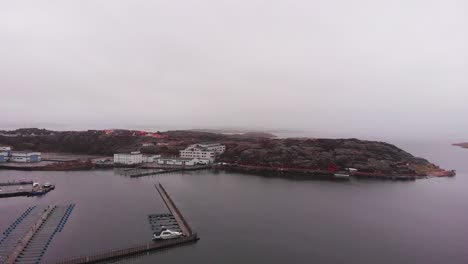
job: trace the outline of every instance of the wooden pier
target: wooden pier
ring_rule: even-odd
[[[168,209],[174,217],[178,224],[184,236],[179,238],[165,240],[151,241],[143,244],[122,249],[115,249],[93,255],[69,259],[58,262],[60,264],[72,264],[95,263],[123,258],[126,257],[140,254],[165,248],[172,247],[195,242],[199,239],[196,233],[194,233],[181,213],[172,200],[167,192],[161,184],[155,185],[155,186],[165,203]]]
[[[32,185],[33,183],[33,181],[31,180],[22,180],[18,181],[14,181],[0,182],[0,186],[7,186],[24,185]]]
[[[193,233],[189,225],[183,216],[162,185],[159,183],[160,184],[155,185],[155,186],[169,210],[174,217],[176,221],[181,229],[182,233],[186,236],[190,236]]]
[[[13,190],[0,190],[0,198],[14,197],[19,196],[37,196],[44,195],[54,189],[51,188],[43,190],[43,193],[38,194],[36,189],[33,187],[27,187],[29,188],[25,188]]]
[[[133,178],[154,175],[172,173],[179,172],[199,170],[209,169],[212,166],[205,166],[207,165],[199,166],[174,166],[166,165],[162,166],[158,165],[144,165],[134,168],[120,169],[116,169],[113,171],[117,174]]]

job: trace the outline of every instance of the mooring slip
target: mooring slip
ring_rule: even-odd
[[[182,232],[182,231],[179,225],[172,214],[152,214],[154,215],[149,215],[148,218],[151,228],[152,232],[157,232],[162,230],[165,229],[169,229],[173,231]]]
[[[64,206],[29,207],[22,215],[3,232],[0,242],[0,263],[39,263],[53,237],[56,233],[61,231],[75,205]]]

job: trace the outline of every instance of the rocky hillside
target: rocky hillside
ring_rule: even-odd
[[[331,164],[335,165],[338,169],[349,168],[355,168],[360,171],[371,172],[380,172],[386,174],[394,173],[399,174],[428,174],[432,173],[436,174],[446,172],[435,165],[424,159],[415,157],[409,153],[393,145],[383,142],[369,141],[354,139],[262,139],[258,143],[232,142],[226,142],[228,147],[226,153],[222,155],[221,160],[228,163],[259,166],[295,168],[325,169]]]

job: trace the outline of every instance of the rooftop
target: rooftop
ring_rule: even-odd
[[[19,154],[36,154],[40,155],[42,153],[35,151],[30,151],[25,150],[21,151],[14,151],[13,150],[12,155]]]

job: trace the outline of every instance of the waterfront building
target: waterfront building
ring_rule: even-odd
[[[117,164],[123,164],[127,165],[140,164],[143,162],[143,156],[140,152],[136,151],[137,152],[125,153],[120,153],[114,154],[114,163]]]
[[[215,159],[216,153],[213,151],[206,151],[202,149],[196,148],[186,148],[188,149],[181,150],[180,153],[180,157],[183,158],[192,158],[190,159],[196,158],[201,159],[208,160],[212,163]]]
[[[14,151],[12,152],[11,153],[9,159],[12,162],[37,162],[41,161],[41,154],[40,152],[20,151]]]
[[[210,164],[211,163],[215,161],[216,156],[217,156],[221,154],[225,151],[225,146],[218,143],[202,143],[198,144],[195,144],[191,145],[185,149],[180,151],[180,157],[183,158],[195,158],[203,160],[208,160]]]

